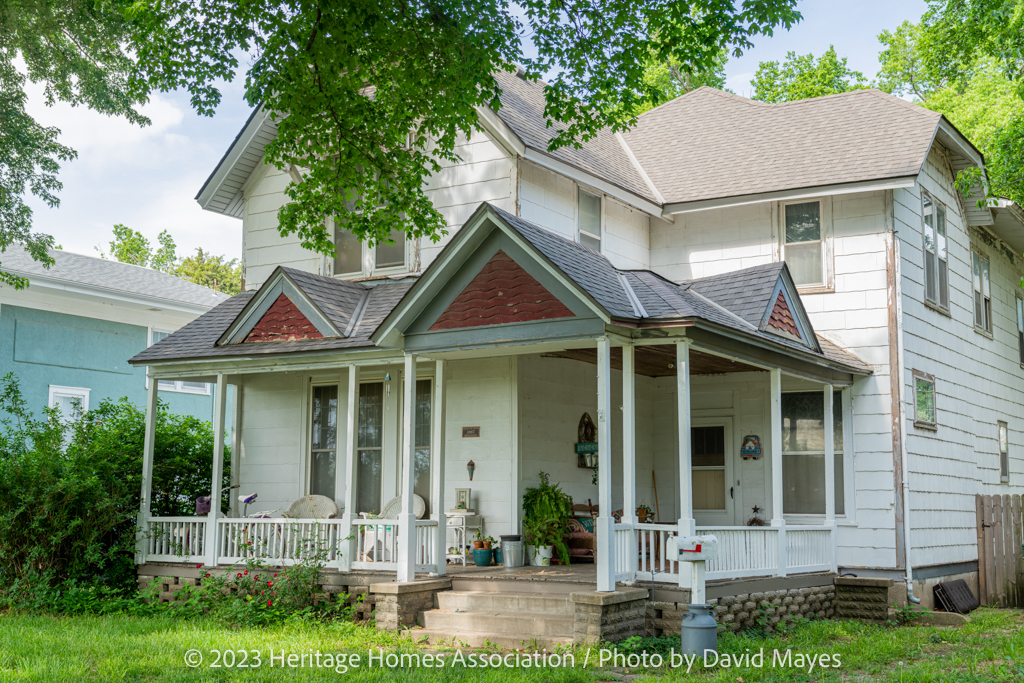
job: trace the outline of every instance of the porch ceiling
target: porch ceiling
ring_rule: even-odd
[[[675,376],[676,349],[674,344],[635,346],[635,367],[638,374],[652,377]],[[730,360],[694,349],[690,349],[691,374],[700,375],[721,374],[743,372],[760,372],[764,369]],[[545,354],[544,356],[566,358],[597,364],[597,350],[593,348],[567,350]],[[622,349],[614,346],[611,350],[611,368],[622,370]]]

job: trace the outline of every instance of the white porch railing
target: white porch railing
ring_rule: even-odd
[[[339,535],[342,520],[335,519],[249,518],[220,518],[218,522],[217,564],[233,564],[250,560],[256,560],[276,565],[288,565],[317,557],[329,563],[337,559],[341,542]]]
[[[207,519],[198,517],[151,517],[142,541],[146,557],[153,561],[203,561],[206,553],[206,538]]]
[[[632,556],[636,551],[636,546],[634,540],[632,524],[613,523],[612,529],[614,554],[613,563],[616,581],[632,580]]]
[[[355,552],[351,564],[353,569],[392,571],[397,571],[398,547],[398,531],[399,525],[397,520],[375,519],[357,519],[352,521],[352,530],[355,542]]]
[[[706,562],[706,578],[710,580],[780,575],[828,570],[832,568],[833,544],[833,531],[830,527],[786,526],[784,554],[779,552],[780,529],[771,527],[726,527],[698,526],[695,532],[700,535],[714,535],[718,541],[718,557]],[[637,580],[677,583],[679,579],[679,563],[670,561],[666,557],[667,538],[677,535],[677,529],[671,525],[637,524],[638,565]],[[785,558],[785,567],[780,561],[780,556]]]

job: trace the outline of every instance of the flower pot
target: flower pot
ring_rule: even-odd
[[[504,561],[503,558],[503,554],[501,548],[496,548],[493,550],[494,560],[495,564],[499,565],[503,565]]]
[[[473,551],[473,558],[475,566],[482,567],[490,566],[493,559],[493,550],[489,549],[475,548]]]
[[[482,544],[483,544],[483,548],[488,549],[492,549],[492,545],[490,541],[483,541]]]
[[[473,541],[473,548],[474,550],[483,549],[484,545],[482,541]]]
[[[554,552],[554,546],[528,546],[527,548],[530,564],[536,566],[550,566],[552,557]]]

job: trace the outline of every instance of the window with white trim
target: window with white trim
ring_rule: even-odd
[[[63,419],[67,421],[76,419],[89,410],[89,396],[91,391],[89,388],[48,385],[48,407],[59,409]]]
[[[1000,459],[1000,482],[1009,482],[1009,460],[1008,437],[1008,423],[1000,420],[997,424],[998,428],[998,444]]]
[[[783,204],[782,209],[783,227],[782,258],[786,263],[796,286],[822,287],[826,285],[825,244],[822,220],[822,201],[815,201]]]
[[[948,312],[949,306],[948,258],[946,232],[946,209],[942,204],[936,201],[927,192],[922,192],[922,206],[924,246],[925,301]]]
[[[579,243],[600,253],[602,238],[602,197],[579,188],[578,193],[578,237]]]
[[[992,333],[991,309],[990,263],[988,258],[976,251],[972,251],[972,272],[974,311],[974,324],[977,329]]]
[[[338,384],[314,385],[312,389],[310,451],[310,486],[309,491],[311,495],[323,495],[333,500],[336,496],[337,466],[337,436]]]
[[[379,242],[371,247],[367,246],[353,233],[347,229],[336,219],[334,225],[334,239],[336,253],[332,271],[335,276],[371,276],[377,271],[397,272],[407,270],[408,266],[406,232],[397,229],[392,230],[387,241]],[[358,200],[354,197],[345,204],[357,217],[363,213]]]
[[[785,514],[801,514],[824,515],[826,511],[824,421],[824,397],[821,391],[806,392],[787,392],[782,394],[781,406],[783,430],[783,509]],[[845,484],[842,391],[833,391],[834,483],[835,515],[845,515]]]
[[[158,381],[158,389],[161,391],[171,391],[175,392],[208,395],[210,394],[210,384],[201,382],[162,379]],[[157,343],[171,334],[169,331],[159,330],[155,328],[151,328],[150,333],[150,346]]]
[[[1020,362],[1024,366],[1024,298],[1019,290],[1015,298],[1019,356]]]

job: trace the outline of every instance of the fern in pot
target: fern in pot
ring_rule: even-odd
[[[566,526],[572,512],[572,498],[561,490],[559,484],[551,484],[547,473],[539,472],[540,483],[538,487],[527,488],[523,498],[523,507],[524,511],[523,526],[527,549],[531,564],[540,565],[547,565],[556,551],[563,564],[569,565],[569,549],[564,537]]]

